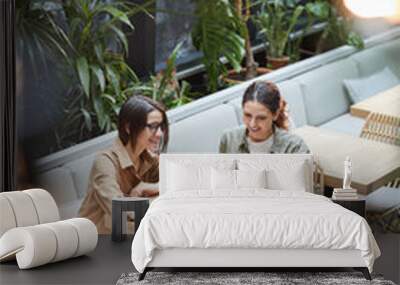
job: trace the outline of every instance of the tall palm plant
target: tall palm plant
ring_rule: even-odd
[[[218,79],[221,74],[227,71],[225,64],[220,60],[223,55],[238,73],[241,68],[241,64],[245,51],[245,42],[242,36],[244,27],[240,18],[234,7],[229,0],[197,0],[196,13],[197,20],[192,32],[192,38],[194,46],[203,53],[203,62],[207,72],[209,84],[209,91],[213,92],[217,90],[218,86]]]

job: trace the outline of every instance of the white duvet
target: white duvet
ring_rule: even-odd
[[[359,249],[367,267],[372,272],[374,260],[380,256],[380,251],[365,219],[354,213],[332,202],[328,198],[310,193],[295,191],[277,191],[252,189],[247,191],[242,190],[233,192],[208,195],[203,192],[201,196],[195,191],[190,191],[166,193],[154,201],[151,205],[140,225],[132,243],[132,261],[136,269],[141,273],[152,258],[155,249],[176,248],[278,248],[325,249]]]

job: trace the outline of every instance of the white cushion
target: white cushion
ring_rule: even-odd
[[[71,171],[72,177],[76,193],[79,198],[85,197],[88,189],[89,178],[93,163],[97,153],[92,153],[92,154],[85,156],[70,162],[63,166]],[[69,189],[65,189],[65,191],[69,191]]]
[[[295,81],[299,82],[304,96],[304,103],[306,107],[307,119],[308,124],[311,125],[317,126],[324,123],[349,111],[350,102],[344,89],[343,82],[344,79],[358,77],[358,73],[356,65],[353,61],[345,59],[331,63],[305,73],[296,77]]]
[[[47,263],[54,262],[73,257],[85,254],[91,251],[96,247],[98,239],[98,235],[96,227],[90,220],[82,218],[77,218],[69,220],[26,227],[19,227],[11,229],[4,234],[0,239],[0,261],[4,260],[8,260],[16,257],[18,265],[20,269],[26,269],[36,267]]]
[[[38,186],[48,191],[56,201],[57,205],[78,199],[78,198],[70,169],[63,167],[58,167],[39,174],[36,179],[36,182]]]
[[[212,190],[229,190],[227,191],[239,190],[243,188],[267,188],[266,170],[240,170],[218,169],[212,168],[211,172],[211,176]]]
[[[290,155],[275,155],[275,158],[272,154],[270,159],[238,159],[237,164],[239,170],[250,170],[254,171],[267,170],[267,188],[273,190],[303,191],[312,192],[312,170],[307,163],[304,162],[304,157],[298,157]]]
[[[349,58],[358,64],[357,65],[361,77],[363,77],[371,75],[387,67],[400,78],[400,55],[399,51],[400,45],[400,40],[399,38],[389,42],[368,48],[356,53]]]
[[[363,127],[365,123],[365,119],[354,116],[353,116],[349,113],[347,113],[319,126],[321,128],[322,128],[335,131],[344,133],[357,137],[359,137],[361,133]]]
[[[267,171],[264,169],[256,171],[257,170],[235,170],[236,174],[237,187],[238,189],[245,188],[267,188]]]
[[[166,190],[171,191],[200,190],[211,190],[211,168],[222,169],[234,169],[235,161],[231,160],[219,160],[213,161],[205,159],[194,162],[190,159],[181,159],[169,160],[165,168],[167,170],[166,181]]]
[[[306,107],[304,103],[303,94],[299,83],[294,80],[287,80],[277,84],[280,91],[282,97],[286,100],[288,104],[289,116],[293,121],[295,127],[300,127],[307,124]]]
[[[67,220],[63,221],[63,222],[71,224],[75,229],[77,231],[79,243],[75,253],[73,257],[79,256],[87,253],[95,249],[97,245],[98,239],[98,233],[95,224],[88,219],[84,218],[75,218]]]
[[[39,220],[33,201],[30,196],[22,191],[15,191],[11,192],[6,192],[0,193],[0,195],[7,199],[11,206],[13,210],[15,216],[16,226],[21,227],[35,225],[39,224]]]
[[[27,269],[49,263],[55,256],[57,249],[57,240],[52,230],[42,225],[38,225],[34,226],[13,228],[5,233],[0,239],[0,260],[8,260],[16,258],[18,265],[20,269]]]
[[[84,199],[85,198],[81,198],[76,200],[61,204],[60,204],[59,208],[60,218],[64,220],[65,219],[69,219],[74,218],[79,216],[79,210],[81,206]]]
[[[194,189],[211,189],[210,182],[211,182],[210,175],[211,167],[187,166],[183,165],[174,163],[169,163],[168,171],[169,175],[167,187],[168,191],[182,191]]]
[[[53,258],[50,262],[55,262],[69,258],[75,255],[77,250],[79,241],[78,234],[70,224],[65,222],[57,222],[53,223],[47,223],[42,226],[47,227],[52,230],[53,234],[56,236],[57,244],[57,249]]]
[[[27,194],[28,194],[34,203],[35,209],[38,216],[38,223],[40,224],[54,222],[60,220],[59,212],[56,204],[52,196],[46,191],[42,189],[30,189],[22,191]]]
[[[348,79],[342,80],[345,86],[351,99],[352,103],[357,103],[366,99],[380,92],[391,88],[399,84],[400,80],[386,67],[386,68],[367,77],[352,79]]]
[[[306,178],[306,171],[303,163],[292,164],[289,172],[286,169],[286,167],[282,167],[281,169],[277,168],[267,171],[267,179],[268,189],[277,190],[297,191],[301,191],[306,192],[307,190],[306,186],[307,184],[305,180]]]
[[[236,175],[235,170],[227,170],[221,169],[211,168],[211,189],[214,190],[222,189],[229,190],[235,190],[236,188]]]
[[[193,115],[170,125],[170,139],[168,147],[168,153],[191,153],[195,152],[200,153],[217,153],[218,151],[219,140],[224,130],[230,128],[234,127],[239,125],[237,119],[234,108],[227,104],[220,105]]]
[[[14,228],[17,226],[16,221],[12,207],[10,203],[7,198],[0,193],[0,237],[6,232],[10,229]]]

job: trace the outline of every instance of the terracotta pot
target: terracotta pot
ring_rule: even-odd
[[[234,70],[229,70],[227,75],[222,77],[222,79],[225,83],[232,84],[237,84],[243,82],[247,80],[245,76],[246,72],[246,68],[242,68],[240,72],[241,73],[238,73]],[[272,70],[267,68],[261,67],[257,67],[257,76],[258,76],[271,72]]]
[[[267,56],[267,64],[269,64],[273,70],[278,69],[287,65],[288,65],[290,58],[287,56],[282,57],[278,58],[271,57]]]

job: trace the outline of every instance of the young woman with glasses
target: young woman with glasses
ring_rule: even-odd
[[[141,182],[157,183],[159,179],[158,154],[168,144],[168,121],[164,108],[158,103],[144,96],[136,95],[128,99],[121,108],[118,119],[118,136],[111,147],[101,152],[96,156],[89,179],[88,191],[79,212],[80,216],[90,218],[96,225],[100,234],[107,234],[111,232],[111,213],[112,198],[128,196],[150,197],[158,195],[158,190],[137,190],[136,186]]]

